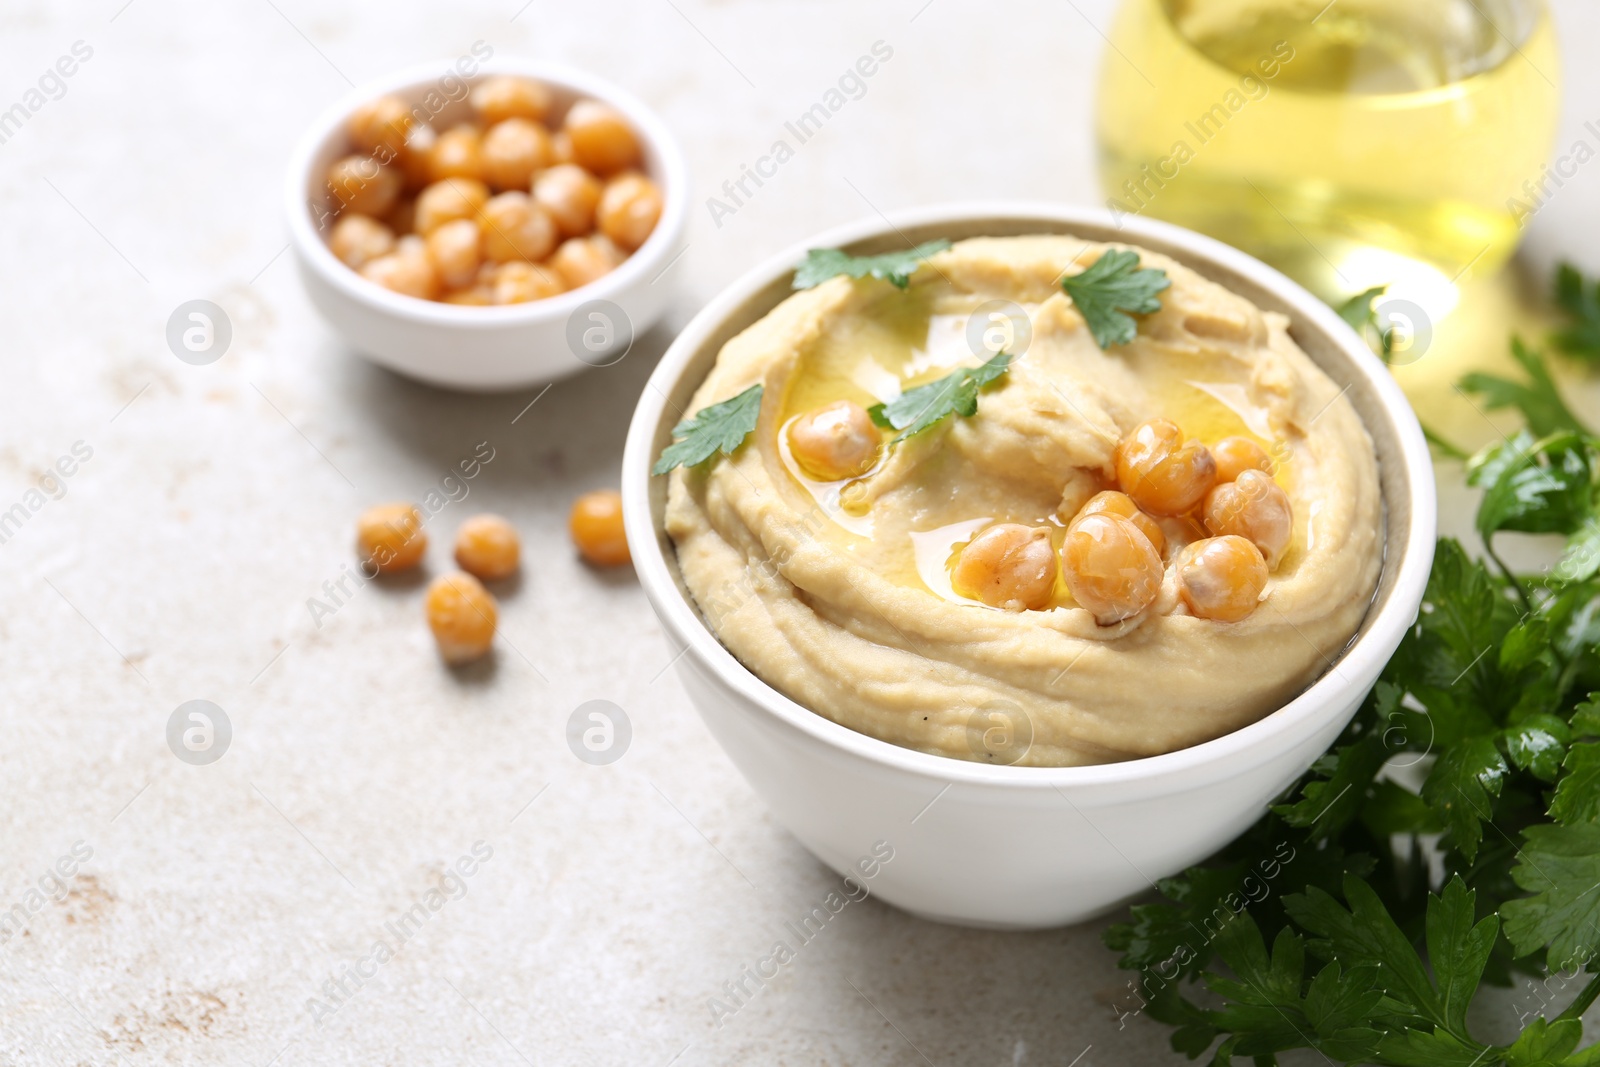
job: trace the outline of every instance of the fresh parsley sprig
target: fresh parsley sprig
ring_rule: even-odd
[[[908,250],[869,256],[854,256],[837,249],[811,249],[795,272],[792,285],[797,290],[810,288],[839,275],[860,279],[870,277],[886,280],[900,289],[907,289],[911,276],[923,261],[950,247],[951,242],[944,238],[921,243]]]
[[[757,423],[763,391],[762,384],[756,384],[729,399],[705,407],[694,416],[679,423],[673,430],[673,437],[680,439],[665,448],[652,470],[652,475],[662,475],[679,466],[694,467],[718,453],[731,454],[741,445]]]
[[[1468,477],[1485,490],[1476,525],[1487,543],[1512,530],[1557,533],[1569,538],[1562,562],[1546,574],[1527,576],[1474,559],[1454,541],[1440,541],[1422,611],[1378,682],[1336,744],[1264,819],[1215,859],[1160,883],[1161,901],[1138,905],[1105,938],[1139,976],[1137,1009],[1172,1027],[1173,1048],[1222,1067],[1248,1056],[1259,1066],[1292,1049],[1313,1048],[1333,1062],[1420,1067],[1600,1067],[1600,1043],[1584,1047],[1583,1013],[1600,995],[1600,598],[1600,441],[1566,405],[1539,355],[1518,343],[1513,352],[1522,377],[1470,376],[1462,388],[1522,414],[1530,429],[1471,458]],[[1570,985],[1566,1007],[1545,1012],[1543,1000],[1525,1002],[1515,1040],[1496,1045],[1472,1030],[1466,1010],[1483,984],[1508,985],[1519,970],[1537,978],[1565,971],[1548,989]],[[1440,880],[1419,842],[1439,835]],[[1189,991],[1198,983],[1209,993],[1203,1002]]]
[[[893,400],[870,407],[867,412],[878,427],[900,431],[893,440],[898,441],[923,431],[952,415],[970,417],[977,412],[979,391],[1006,374],[1014,357],[1003,351],[976,367],[962,368],[934,381],[907,390]]]
[[[1565,403],[1542,358],[1515,337],[1511,344],[1512,357],[1525,376],[1523,381],[1490,374],[1476,372],[1466,375],[1460,383],[1463,390],[1480,396],[1487,410],[1516,409],[1523,415],[1528,428],[1536,435],[1542,436],[1565,430],[1585,432],[1584,425]]]
[[[1139,253],[1124,249],[1109,249],[1085,271],[1062,279],[1061,286],[1085,320],[1096,343],[1102,350],[1132,342],[1137,334],[1137,322],[1131,314],[1148,314],[1159,310],[1161,305],[1157,295],[1172,285],[1164,269],[1140,267]]]
[[[1568,323],[1554,334],[1555,345],[1569,354],[1591,361],[1600,361],[1600,281],[1587,281],[1578,270],[1569,264],[1562,263],[1558,268],[1556,279],[1556,304],[1569,318]]]

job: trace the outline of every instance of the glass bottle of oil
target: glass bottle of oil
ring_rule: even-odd
[[[1113,212],[1152,215],[1217,237],[1265,259],[1331,300],[1377,284],[1450,284],[1467,273],[1489,274],[1513,253],[1522,226],[1550,192],[1545,166],[1559,118],[1558,61],[1551,21],[1540,0],[1124,0],[1103,62],[1097,116],[1102,181]]]

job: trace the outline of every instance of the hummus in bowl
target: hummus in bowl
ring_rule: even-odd
[[[639,397],[621,466],[624,519],[635,570],[671,648],[664,655],[713,739],[780,823],[827,866],[845,875],[881,841],[894,849],[893,863],[881,864],[871,888],[880,899],[927,918],[978,926],[1017,929],[1055,926],[1099,915],[1213,853],[1256,821],[1279,794],[1336,741],[1416,618],[1432,563],[1437,508],[1431,457],[1421,428],[1389,371],[1332,309],[1289,279],[1236,249],[1166,223],[1047,203],[971,202],[928,206],[840,226],[759,263],[716,296],[679,333]],[[1299,680],[1281,680],[1283,704],[1231,719],[1244,725],[1180,748],[1171,735],[1115,745],[1124,759],[1109,751],[1073,766],[1027,765],[1035,744],[1085,754],[1076,742],[1054,742],[1021,711],[1015,696],[992,701],[992,682],[939,687],[945,662],[968,678],[993,678],[975,659],[997,640],[1010,640],[1024,658],[1006,687],[1049,692],[1091,662],[1057,658],[1063,647],[1105,649],[1101,670],[1114,669],[1109,653],[1145,654],[1140,634],[1148,627],[1204,623],[1169,599],[1094,632],[1085,618],[1058,631],[1044,621],[1072,613],[1054,585],[1042,607],[958,606],[930,584],[910,585],[905,568],[878,567],[839,603],[858,612],[807,603],[808,594],[767,599],[767,589],[827,565],[820,552],[842,537],[829,526],[856,520],[863,500],[830,501],[825,485],[787,484],[770,464],[770,449],[792,448],[797,413],[840,401],[825,389],[807,401],[779,362],[772,365],[772,390],[756,356],[737,378],[733,357],[771,328],[795,293],[796,268],[813,249],[838,249],[855,256],[892,254],[926,242],[1019,237],[1043,247],[1051,235],[1072,240],[1058,269],[1086,266],[1100,246],[1137,250],[1146,267],[1164,266],[1177,291],[1157,293],[1164,310],[1138,314],[1139,345],[1165,354],[1157,328],[1206,339],[1225,352],[1224,324],[1172,313],[1194,282],[1183,269],[1254,305],[1273,345],[1284,333],[1322,376],[1292,354],[1283,358],[1301,382],[1263,383],[1262,397],[1287,396],[1281,408],[1316,436],[1330,417],[1348,426],[1351,408],[1359,421],[1348,433],[1357,448],[1356,486],[1370,486],[1368,439],[1376,460],[1377,489],[1370,549],[1347,557],[1378,572],[1370,605],[1362,599],[1363,577],[1333,576],[1331,583],[1350,581],[1357,607],[1328,607],[1309,590],[1295,610],[1360,619],[1352,636],[1337,619],[1314,636],[1326,660],[1306,652]],[[996,327],[996,339],[950,354],[972,368],[989,349],[1007,346],[1022,354],[1003,376],[976,390],[971,415],[955,413],[927,432],[928,445],[884,430],[869,481],[939,440],[938,454],[955,466],[959,436],[975,435],[1005,389],[1026,382],[1025,366],[1060,342],[1032,307],[1027,331],[1004,303],[999,309],[961,308],[957,313]],[[877,667],[835,703],[812,697],[805,681],[786,689],[790,675],[740,658],[743,625],[781,634],[827,633],[824,624],[854,640],[838,645],[860,655],[880,650],[895,666]],[[1178,729],[1146,695],[1154,691],[1175,706],[1194,685],[1222,686],[1216,676],[1232,670],[1231,690],[1243,694],[1273,663],[1229,654],[1222,639],[1196,648],[1206,660],[1189,664],[1151,652],[1147,663],[1175,664],[1169,677],[1119,678],[1140,693],[1160,729]],[[1215,628],[1243,634],[1293,606],[1288,594],[1274,602],[1295,569],[1295,552],[1323,543],[1322,501],[1299,496],[1297,459],[1312,452],[1274,456],[1301,545],[1287,544],[1246,621]],[[962,711],[944,718],[947,733],[921,735],[927,746],[892,742],[842,722],[850,707],[878,706],[897,687],[934,694]],[[913,278],[907,292],[860,283],[885,298],[912,297],[945,284],[1024,294],[1015,304],[1041,306],[1055,297],[1054,278],[1031,278],[1014,265],[964,274],[937,258]],[[717,438],[730,451],[690,470],[654,475],[667,449],[696,463],[679,425],[717,398],[738,397],[759,386],[761,403],[739,408],[748,419]],[[896,635],[865,591],[899,594],[917,592],[914,617],[959,607],[963,636],[942,638],[950,660],[937,660]],[[1049,531],[1051,549],[1063,534],[1047,510],[988,511],[979,506],[1026,498],[1044,510],[1043,475],[1013,476],[991,487],[980,476],[963,480],[975,502],[961,519],[995,521],[1008,516]],[[1008,470],[1049,469],[1061,459],[1038,446],[1074,440],[1041,431],[1062,422],[1059,402],[1032,416],[1017,408],[1015,432],[990,443],[1009,446]],[[1110,407],[1159,394],[1130,377],[1140,390],[1106,390],[1105,410],[1120,432],[1157,409]],[[1238,430],[1212,427],[1185,408],[1164,408],[1195,439],[1215,442],[1216,479],[1227,473],[1218,435]],[[737,549],[749,565],[727,585],[690,580]],[[783,547],[766,554],[779,523],[762,521],[762,510],[803,519]],[[740,494],[717,475],[749,475],[762,496]],[[922,309],[917,309],[908,348],[928,352]],[[840,300],[831,281],[801,295],[799,302]],[[1111,344],[1104,352],[1110,370],[1122,365],[1124,345]],[[932,724],[938,707],[928,707],[901,725],[914,732],[925,713]],[[798,639],[790,655],[826,659],[827,649],[805,650]],[[894,619],[907,636],[930,648],[929,638]],[[1226,389],[1221,407],[1236,414],[1237,393]],[[856,404],[888,394],[864,385]],[[843,304],[828,322],[880,320],[846,316]],[[1340,401],[1319,415],[1314,397]],[[1071,508],[1064,483],[1053,506]],[[1109,703],[1099,700],[1094,714],[1110,720]],[[1164,566],[1158,593],[1173,593]],[[901,384],[922,381],[921,375],[901,374]],[[1032,628],[1015,632],[1016,614]],[[953,731],[966,714],[964,739]],[[939,529],[932,521],[906,530]],[[1172,516],[1156,520],[1166,534]]]
[[[800,705],[862,734],[924,753],[988,763],[1067,767],[1166,754],[1226,735],[1281,708],[1337,662],[1371,605],[1384,561],[1384,507],[1373,443],[1349,398],[1291,337],[1290,321],[1158,251],[1055,233],[965,238],[919,265],[906,286],[840,276],[792,295],[725,342],[688,408],[689,416],[760,386],[756,426],[732,453],[670,472],[664,518],[684,584],[716,638],[759,678]],[[1139,315],[1134,337],[1105,347],[1063,284],[1114,251],[1165,277],[1156,309]],[[975,390],[976,405],[911,434],[862,422],[911,390],[999,360],[1005,371]],[[1134,499],[1139,558],[1112,568],[1122,599],[1109,609],[1095,590],[1096,568],[1067,544],[1077,530],[1128,530],[1122,518],[1083,519],[1125,490]],[[1175,426],[1198,483],[1176,502],[1154,496],[1130,454],[1149,426]],[[988,595],[962,567],[993,529],[1024,531],[1015,552],[1000,553],[1002,580],[1032,551],[1026,595]],[[808,462],[802,431],[820,415],[832,438],[865,446],[855,471]],[[1274,531],[1241,528],[1226,505],[1247,488],[1274,501]],[[1205,547],[1241,543],[1252,573],[1204,572]],[[1213,578],[1246,605],[1238,612],[1211,610],[1203,594]]]

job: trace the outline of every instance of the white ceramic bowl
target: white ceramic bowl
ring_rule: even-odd
[[[304,285],[313,303],[350,346],[380,365],[432,384],[474,391],[513,390],[620,360],[630,342],[659,318],[671,290],[670,265],[679,253],[688,209],[687,168],[675,140],[657,116],[634,96],[591,74],[559,65],[496,55],[484,63],[469,60],[473,75],[461,78],[455,60],[426,63],[359,86],[321,116],[305,134],[290,163],[284,197],[292,245]],[[663,189],[663,216],[647,241],[618,268],[593,283],[549,299],[501,307],[456,306],[396,294],[361,277],[331,254],[312,206],[330,202],[324,179],[330,164],[348,152],[344,123],[357,105],[389,92],[417,105],[432,91],[443,104],[432,120],[439,130],[471,115],[466,89],[488,74],[518,74],[538,79],[553,89],[557,117],[578,97],[600,100],[622,111],[640,137],[645,158],[643,170]]]
[[[1104,212],[1039,204],[970,203],[927,208],[825,232],[752,270],[698,314],[667,352],[642,395],[627,440],[622,477],[627,533],[635,568],[673,646],[683,683],[712,733],[781,822],[824,863],[845,874],[881,840],[895,852],[866,885],[884,900],[930,919],[997,928],[1044,928],[1091,918],[1150,888],[1152,883],[1208,856],[1248,827],[1337,738],[1413,621],[1425,588],[1435,544],[1436,502],[1431,460],[1419,424],[1388,371],[1334,312],[1288,278],[1233,248],[1168,224],[1127,218],[1119,229]],[[1133,243],[1168,255],[1260,305],[1289,315],[1296,340],[1347,394],[1376,442],[1387,521],[1386,559],[1376,598],[1357,636],[1331,670],[1286,706],[1244,729],[1182,751],[1117,764],[1055,769],[980,764],[907,750],[840,726],[781,695],[741,664],[713,637],[684,587],[662,520],[666,481],[648,470],[724,342],[789,296],[791,272],[807,248],[834,247],[871,254],[930,239],[1046,232]]]

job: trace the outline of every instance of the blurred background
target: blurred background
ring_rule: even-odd
[[[79,441],[93,451],[65,489],[0,546],[0,722],[0,901],[13,902],[79,840],[94,851],[66,897],[0,950],[0,1063],[619,1063],[1174,1064],[1163,1028],[1118,1016],[1127,989],[1094,925],[1023,936],[932,926],[871,902],[858,906],[735,1020],[715,1027],[706,1002],[836,881],[773,824],[686,704],[665,642],[631,576],[598,576],[571,558],[563,523],[576,493],[614,484],[627,419],[652,364],[695,310],[754,263],[826,226],[918,204],[993,197],[1066,201],[1178,221],[1263,255],[1334,302],[1385,285],[1374,306],[1397,331],[1397,373],[1429,427],[1469,449],[1499,432],[1451,386],[1467,370],[1504,366],[1510,330],[1543,341],[1556,262],[1600,272],[1594,220],[1600,217],[1600,9],[1588,0],[1188,0],[600,1],[577,5],[525,0],[404,6],[360,0],[93,0],[72,6],[17,0],[0,8],[0,293],[0,493],[15,501]],[[430,390],[367,365],[340,344],[307,303],[288,256],[281,195],[288,153],[313,118],[354,86],[405,65],[462,54],[475,43],[568,63],[618,81],[658,109],[685,146],[696,194],[669,315],[620,364],[526,393],[478,398]],[[407,586],[373,590],[314,627],[305,601],[351,560],[351,522],[367,503],[418,496],[486,438],[498,457],[472,488],[474,506],[508,515],[528,538],[527,576],[502,628],[523,652],[466,677],[440,672]],[[466,896],[322,1029],[311,1026],[306,1003],[479,837],[497,850]],[[891,57],[753,196],[725,191],[879,41]],[[634,717],[633,748],[609,768],[580,764],[561,740],[573,707],[610,699]],[[209,768],[180,765],[162,737],[173,708],[203,697],[232,717],[233,748]],[[163,335],[174,308],[197,298],[225,307],[234,331],[228,355],[205,368],[174,360]],[[1457,468],[1441,471],[1446,532],[1471,524]],[[1588,412],[1600,397],[1580,363],[1557,368]]]

